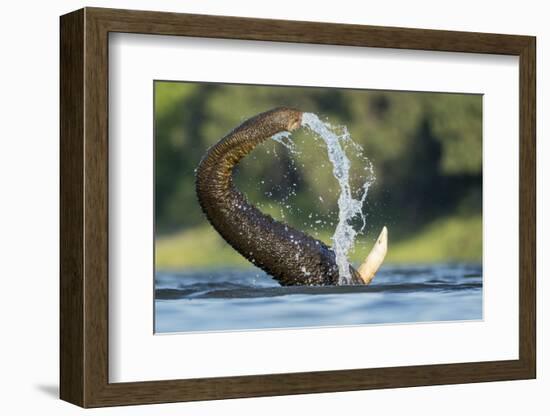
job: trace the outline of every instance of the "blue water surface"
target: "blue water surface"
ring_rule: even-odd
[[[188,270],[180,272],[157,272],[155,278],[155,331],[159,333],[201,331],[222,331],[354,325],[476,320],[482,319],[482,266],[474,264],[432,264],[408,266],[383,266],[369,286],[282,287],[268,275],[256,269],[236,269]]]

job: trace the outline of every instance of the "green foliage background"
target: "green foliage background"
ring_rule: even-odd
[[[331,123],[347,126],[355,142],[360,144],[373,166],[376,179],[369,191],[364,210],[367,215],[367,226],[357,242],[352,258],[357,261],[363,258],[383,225],[388,225],[390,246],[387,261],[401,262],[456,261],[480,261],[482,253],[482,95],[386,91],[172,82],[156,81],[155,86],[155,186],[156,268],[246,265],[246,261],[220,238],[206,221],[196,200],[194,185],[194,170],[207,149],[244,120],[256,114],[278,106],[289,106],[317,114]],[[245,193],[250,201],[277,218],[309,232],[329,243],[337,216],[337,187],[323,143],[301,130],[291,136],[300,154],[292,156],[285,147],[271,140],[260,146],[239,165],[235,178],[239,189]],[[352,173],[355,187],[365,179],[364,161],[352,157]]]

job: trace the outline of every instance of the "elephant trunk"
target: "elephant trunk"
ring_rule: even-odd
[[[245,199],[244,195],[233,185],[233,168],[260,143],[280,132],[293,130],[301,126],[302,112],[288,108],[277,108],[258,115],[246,121],[211,147],[201,161],[196,172],[196,191],[201,208],[212,225],[229,244],[249,261],[262,269],[272,276],[282,285],[336,285],[339,281],[339,274],[334,252],[322,242],[263,213]],[[359,284],[367,283],[360,273],[350,266],[352,283]],[[369,282],[374,274],[372,268],[368,268]]]

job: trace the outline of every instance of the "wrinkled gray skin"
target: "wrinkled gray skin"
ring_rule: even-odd
[[[241,192],[234,187],[232,178],[233,168],[260,143],[278,133],[293,130],[301,126],[302,112],[288,108],[276,108],[253,117],[236,128],[209,149],[201,161],[196,172],[196,191],[199,202],[210,223],[229,244],[248,260],[272,276],[282,285],[337,285],[339,281],[339,274],[335,259],[335,253],[324,243],[263,213],[247,201]],[[361,284],[362,280],[355,269],[349,266],[353,284]]]

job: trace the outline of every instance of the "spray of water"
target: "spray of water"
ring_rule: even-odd
[[[291,151],[292,153],[296,152],[294,144],[290,138],[291,134],[292,133],[287,131],[283,131],[272,136],[272,139],[281,144]]]
[[[364,229],[366,222],[362,209],[368,190],[374,179],[371,165],[365,157],[361,158],[366,162],[364,168],[368,173],[367,178],[361,188],[358,198],[353,197],[350,182],[350,172],[351,164],[346,152],[346,148],[351,148],[362,156],[362,147],[354,142],[345,126],[334,126],[327,122],[322,121],[318,116],[312,113],[302,113],[302,125],[322,139],[326,146],[329,159],[332,165],[333,174],[337,181],[340,189],[338,201],[338,223],[332,238],[332,247],[336,256],[336,262],[338,266],[340,279],[339,284],[342,285],[351,283],[348,254],[354,245],[356,236],[358,231],[353,227],[353,220],[359,218],[363,221],[359,232]],[[290,133],[282,132],[272,138],[286,147],[293,153],[297,153],[293,142],[289,139]]]

